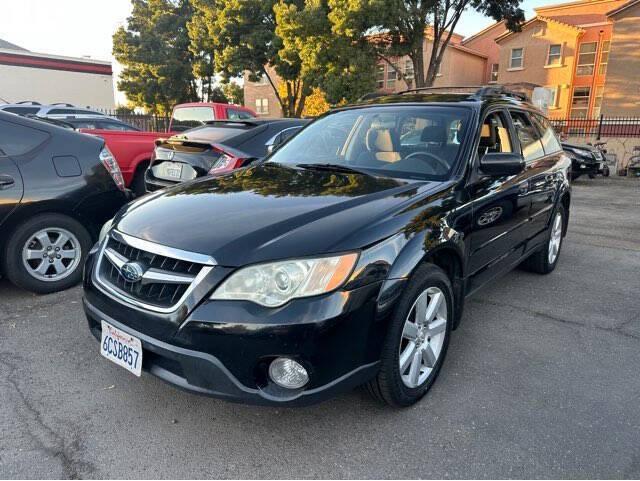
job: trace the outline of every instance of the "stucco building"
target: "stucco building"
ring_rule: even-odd
[[[505,32],[494,39],[499,48],[498,73],[492,80],[504,84],[528,82],[549,88],[551,96],[549,115],[556,118],[596,118],[603,114],[607,116],[640,116],[640,86],[638,79],[640,68],[640,1],[618,0],[582,0],[567,3],[542,7],[535,10],[536,16],[524,24],[521,32]]]
[[[64,102],[73,104],[77,106],[110,109],[115,107],[114,92],[111,63],[87,58],[79,58],[35,53],[0,39],[0,103],[11,103],[28,100],[44,103]]]

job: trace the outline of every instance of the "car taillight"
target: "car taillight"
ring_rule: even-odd
[[[223,153],[209,171],[209,175],[225,173],[241,167],[246,160],[246,158],[236,157],[227,153]]]
[[[121,191],[125,191],[125,185],[123,177],[119,166],[116,160],[108,148],[104,146],[99,155],[100,160],[113,179],[116,185]]]

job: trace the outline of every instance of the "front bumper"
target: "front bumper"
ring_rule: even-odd
[[[381,350],[392,309],[380,315],[377,301],[381,283],[375,283],[349,291],[338,291],[322,297],[297,299],[278,309],[266,309],[251,303],[236,301],[210,301],[207,296],[188,312],[168,314],[151,313],[115,300],[97,288],[91,275],[85,275],[84,307],[91,333],[100,340],[102,320],[140,339],[143,347],[142,369],[177,387],[192,392],[244,403],[267,405],[306,405],[316,403],[352,389],[375,376],[378,369]],[[310,376],[310,382],[300,390],[288,390],[277,386],[267,375],[269,363],[278,356],[292,357],[304,365]],[[95,254],[89,256],[86,273],[90,274]]]

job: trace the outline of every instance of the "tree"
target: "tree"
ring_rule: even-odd
[[[244,89],[239,85],[236,82],[230,81],[226,83],[223,83],[221,87],[223,92],[229,103],[240,105],[244,105]]]
[[[361,44],[368,43],[375,52],[376,56],[396,70],[398,77],[409,85],[402,72],[393,62],[393,58],[407,55],[413,63],[415,88],[432,86],[453,33],[464,11],[470,7],[496,20],[505,20],[509,29],[517,31],[524,20],[524,12],[519,6],[522,0],[329,0],[333,13],[331,18],[336,32],[350,37]],[[425,69],[424,41],[427,35],[432,42],[427,68]]]
[[[193,57],[193,62],[192,66],[193,74],[200,83],[201,99],[204,101],[214,101],[212,96],[216,95],[214,84],[215,68],[213,40],[209,34],[205,17],[199,14],[192,15],[187,24],[188,35],[190,40],[189,49]],[[213,8],[215,5],[215,0],[191,0],[192,8],[197,11],[204,6]]]
[[[344,97],[344,92],[350,100],[372,88],[374,63],[370,57],[365,57],[354,45],[351,39],[335,35],[328,19],[329,9],[328,0],[195,0],[195,7],[204,20],[213,43],[216,69],[221,73],[225,81],[242,76],[247,73],[248,80],[255,81],[264,76],[270,84],[285,116],[298,118],[303,113],[306,100],[316,86],[322,88],[331,102],[338,101]]]
[[[190,41],[186,26],[191,14],[191,7],[188,0],[132,0],[133,6],[132,14],[127,20],[127,26],[119,28],[113,35],[113,55],[124,67],[117,87],[124,92],[132,105],[142,107],[151,112],[167,115],[175,103],[193,101],[198,99],[197,87],[192,69],[193,57],[189,50]]]

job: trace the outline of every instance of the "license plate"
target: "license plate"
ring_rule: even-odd
[[[182,175],[182,170],[183,164],[176,162],[164,162],[160,165],[161,169],[161,175],[167,178],[174,179],[181,179]]]
[[[101,321],[102,331],[100,354],[106,358],[131,372],[138,377],[141,375],[142,357],[142,348],[141,341],[137,338],[111,325],[104,321]]]

